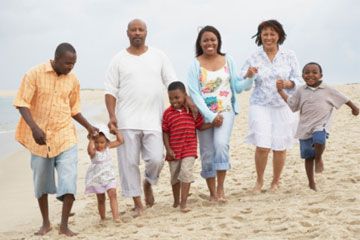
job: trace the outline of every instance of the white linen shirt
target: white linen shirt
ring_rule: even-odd
[[[139,56],[131,54],[125,49],[120,52],[112,59],[106,75],[105,86],[105,94],[110,94],[116,98],[116,113],[119,129],[150,130],[161,132],[161,120],[164,107],[164,86],[168,86],[172,81],[177,81],[174,69],[167,56],[161,51],[155,48],[149,47],[146,52]]]
[[[255,105],[277,107],[286,106],[286,104],[278,93],[276,86],[276,80],[280,79],[285,80],[290,80],[294,82],[295,86],[293,89],[284,89],[289,94],[294,93],[295,89],[300,83],[300,73],[298,61],[293,51],[279,48],[278,52],[272,62],[269,59],[262,47],[250,57],[243,66],[241,70],[241,75],[245,76],[247,71],[250,66],[258,68],[258,72],[255,76],[255,86],[250,99],[250,105]]]

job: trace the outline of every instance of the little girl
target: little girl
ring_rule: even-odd
[[[112,213],[113,219],[116,222],[120,222],[120,219],[118,211],[118,207],[116,189],[116,180],[111,158],[110,148],[114,148],[122,144],[123,140],[122,136],[118,130],[113,130],[116,134],[116,141],[109,141],[110,134],[106,126],[99,126],[99,133],[97,136],[93,136],[89,138],[88,153],[91,159],[91,164],[87,170],[86,179],[86,186],[85,193],[96,193],[98,205],[98,209],[101,220],[105,220],[105,193],[106,191],[110,200],[110,205]]]

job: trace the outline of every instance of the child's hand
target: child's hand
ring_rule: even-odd
[[[246,76],[245,74],[245,78],[251,78],[258,73],[258,69],[259,68],[250,66],[247,71]]]
[[[282,80],[276,80],[276,86],[278,90],[279,91],[284,89],[285,87],[285,82]]]
[[[175,160],[175,154],[172,149],[170,149],[166,151],[166,159],[172,161],[170,160]]]

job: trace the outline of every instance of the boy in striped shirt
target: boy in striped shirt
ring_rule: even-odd
[[[187,111],[184,106],[186,97],[187,96],[185,87],[182,82],[177,81],[171,83],[168,87],[168,93],[171,106],[164,111],[162,125],[163,139],[166,150],[166,160],[168,161],[171,175],[171,182],[174,200],[173,207],[177,207],[180,203],[180,211],[185,212],[191,211],[186,205],[186,204],[191,182],[194,182],[193,172],[193,168],[195,160],[197,157],[197,142],[196,129],[203,130],[213,127],[211,123],[205,123],[200,113],[194,118],[191,112]]]

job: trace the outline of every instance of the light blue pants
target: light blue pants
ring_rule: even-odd
[[[57,194],[57,199],[63,201],[63,195],[68,194],[76,195],[77,168],[78,156],[77,145],[75,145],[67,150],[52,158],[46,158],[31,154],[31,167],[33,171],[33,177],[35,196],[38,200],[43,194]],[[56,187],[55,178],[55,170],[56,168],[58,179],[58,187]]]
[[[216,171],[221,170],[229,170],[231,166],[229,162],[229,144],[234,121],[235,116],[234,112],[225,112],[221,113],[224,118],[222,126],[218,128],[211,128],[204,131],[198,131],[199,142],[201,159],[202,168],[201,172],[201,176],[206,179],[216,176]]]

